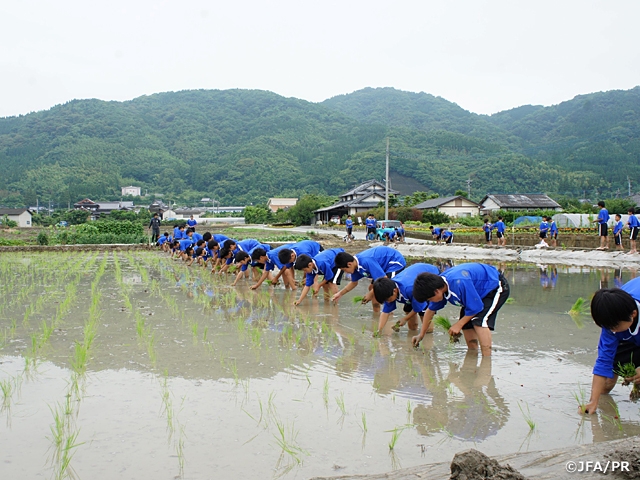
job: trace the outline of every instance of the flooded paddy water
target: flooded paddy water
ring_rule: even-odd
[[[375,473],[426,463],[449,461],[456,452],[474,447],[489,455],[538,450],[640,435],[640,406],[629,400],[629,387],[618,386],[601,400],[599,414],[584,418],[578,415],[576,395],[588,397],[599,332],[587,314],[575,318],[566,314],[578,297],[588,298],[596,289],[628,281],[636,272],[625,270],[502,264],[514,300],[502,308],[497,320],[492,358],[468,354],[464,345],[451,345],[444,331],[428,335],[418,349],[411,348],[411,333],[386,330],[380,339],[371,337],[378,321],[369,306],[354,305],[350,298],[365,293],[365,281],[336,306],[321,299],[306,300],[299,308],[291,306],[298,292],[264,286],[254,293],[246,280],[238,288],[229,288],[230,277],[212,276],[208,269],[189,268],[156,252],[0,254],[0,442],[2,478],[182,478],[306,478],[317,476]],[[442,312],[453,319],[458,311],[450,306]]]

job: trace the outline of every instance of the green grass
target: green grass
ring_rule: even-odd
[[[536,427],[536,423],[533,420],[531,416],[530,411],[528,404],[526,404],[526,413],[519,402],[518,401],[518,405],[521,412],[526,422],[529,427],[530,431],[534,431]]]

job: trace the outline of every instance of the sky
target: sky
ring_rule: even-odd
[[[93,98],[122,101],[153,93],[197,89],[258,89],[315,102],[368,87],[388,87],[440,96],[474,113],[489,114],[527,104],[553,105],[585,93],[635,87],[640,84],[640,0],[511,0],[315,1],[154,1],[146,0],[80,1],[4,0],[0,4],[0,118],[47,109],[70,100]]]

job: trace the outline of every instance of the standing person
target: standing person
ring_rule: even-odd
[[[485,218],[484,221],[483,230],[485,234],[486,245],[493,246],[492,239],[492,233],[493,225],[490,223],[488,218]]]
[[[335,303],[345,294],[354,289],[358,284],[359,280],[365,277],[370,277],[372,283],[376,279],[386,275],[391,278],[404,269],[406,265],[406,261],[400,252],[395,249],[385,246],[378,246],[353,255],[346,252],[342,252],[336,255],[335,262],[335,266],[344,272],[351,274],[351,282],[345,287],[333,296],[332,299]],[[362,303],[372,302],[374,312],[379,311],[380,306],[375,299],[373,292],[372,285],[369,285],[369,291],[364,297]]]
[[[502,247],[506,246],[506,240],[505,233],[506,227],[502,216],[498,216],[498,220],[494,225],[495,230],[496,228],[496,236],[498,240],[498,247]]]
[[[600,247],[597,248],[597,250],[607,250],[609,247],[608,229],[609,213],[605,206],[605,201],[599,201],[598,205],[600,209],[597,219],[592,221],[592,223],[598,223],[598,234],[600,238]]]
[[[371,239],[375,239],[377,228],[377,223],[375,218],[373,214],[369,214],[367,218],[365,223],[367,232],[366,237],[367,241],[370,241]],[[372,233],[373,237],[370,237]]]
[[[423,273],[416,278],[413,290],[413,296],[418,301],[428,301],[429,305],[425,314],[419,335],[412,338],[413,344],[417,346],[426,333],[427,328],[436,312],[445,307],[448,302],[461,308],[458,321],[448,330],[452,336],[463,332],[469,350],[481,349],[483,356],[491,356],[492,336],[498,311],[509,297],[509,285],[503,274],[494,267],[486,264],[466,263],[452,268],[438,275]]]
[[[621,220],[621,215],[616,213],[615,218],[615,222],[613,231],[614,243],[618,248],[619,250],[623,250],[622,239],[623,222]]]
[[[636,368],[636,375],[624,380],[632,383],[640,383],[640,330],[638,326],[638,302],[640,302],[640,278],[636,278],[624,284],[622,288],[600,289],[594,295],[591,302],[591,314],[594,321],[601,329],[597,357],[593,370],[593,376],[591,394],[588,404],[579,406],[580,413],[595,413],[599,402],[600,396],[610,392],[616,384],[618,377],[614,372],[614,367],[619,364],[633,363]]]
[[[635,215],[635,208],[629,208],[628,211],[629,217],[627,225],[629,226],[630,232],[630,249],[629,253],[632,254],[637,253],[636,246],[636,241],[640,227],[640,222]]]
[[[351,215],[348,215],[346,221],[345,220],[346,232],[346,240],[347,242],[351,242],[354,238],[352,234],[353,228],[353,221]]]
[[[152,231],[152,235],[151,242],[155,244],[159,239],[160,235],[160,227],[161,221],[158,213],[155,213],[151,219],[149,225],[149,229],[150,227]]]
[[[550,222],[549,225],[549,234],[552,244],[553,247],[557,247],[558,228],[556,223],[553,219],[552,217],[547,216],[547,221]]]
[[[379,303],[383,305],[379,321],[378,329],[375,333],[380,334],[388,321],[389,316],[396,308],[396,301],[405,305],[404,311],[405,315],[400,319],[396,323],[392,328],[396,332],[407,323],[410,330],[416,330],[418,326],[416,315],[422,318],[427,307],[427,301],[420,302],[415,300],[413,294],[413,289],[415,280],[420,273],[428,273],[439,274],[439,269],[433,265],[422,263],[417,263],[408,267],[391,279],[385,276],[376,279],[373,283],[373,288],[374,296]]]
[[[537,245],[540,247],[546,247],[550,246],[546,243],[545,239],[548,237],[547,236],[549,230],[549,226],[547,222],[547,217],[543,216],[541,222],[539,226],[539,233],[540,243]]]
[[[193,215],[192,214],[187,222],[188,227],[192,229],[195,233],[195,228],[197,224],[197,221],[195,220]]]

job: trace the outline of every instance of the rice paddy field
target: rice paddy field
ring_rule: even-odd
[[[615,286],[636,275],[631,271],[527,265],[500,265],[511,285],[511,299],[498,314],[492,358],[469,354],[464,343],[450,344],[448,333],[437,328],[414,350],[408,330],[392,332],[393,319],[379,338],[372,337],[378,322],[369,305],[355,305],[350,299],[366,294],[367,281],[362,283],[337,305],[316,297],[293,307],[297,292],[266,286],[252,292],[248,279],[231,289],[231,277],[212,275],[209,270],[186,266],[155,252],[0,254],[0,445],[2,478],[161,479],[309,478],[315,476],[377,473],[425,463],[449,461],[456,452],[474,447],[490,455],[555,448],[614,439],[640,434],[640,408],[629,399],[630,387],[620,385],[601,400],[599,414],[584,418],[577,413],[578,404],[588,398],[599,332],[587,314],[589,297],[601,286]],[[450,306],[439,313],[454,322],[458,311]]]

